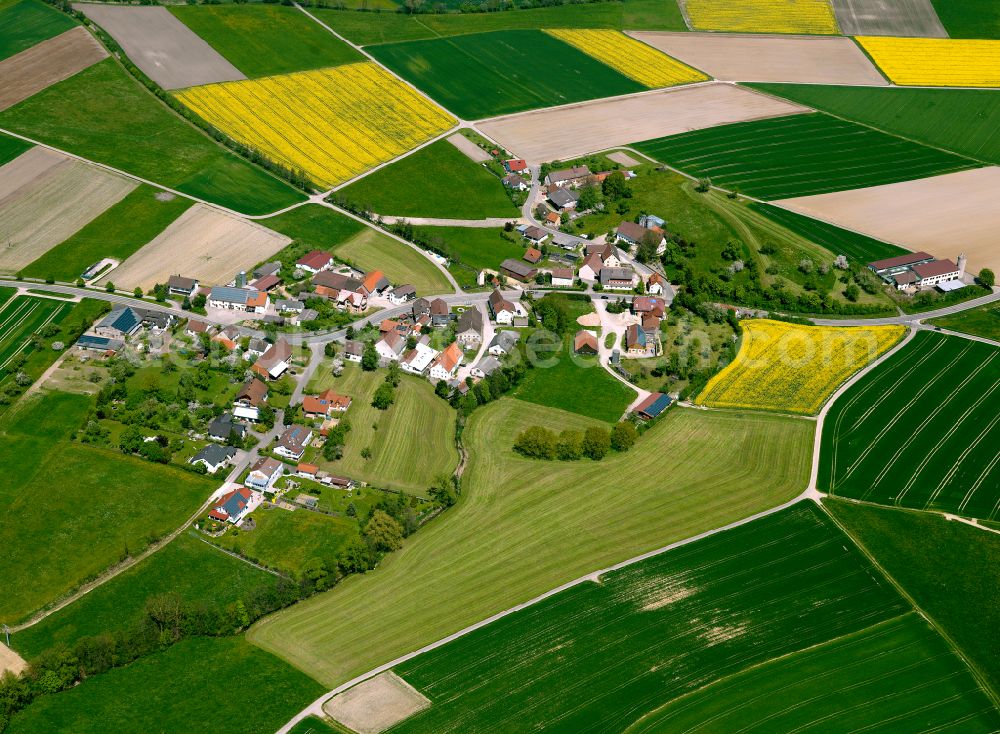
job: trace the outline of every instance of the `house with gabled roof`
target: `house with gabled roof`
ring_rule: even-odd
[[[430,377],[435,380],[449,380],[454,378],[457,371],[463,360],[464,356],[462,351],[456,342],[453,342],[440,353],[434,361],[430,368]]]
[[[290,366],[292,350],[291,345],[283,338],[279,338],[277,342],[271,345],[265,353],[259,357],[252,367],[253,371],[265,379],[278,379]]]
[[[494,289],[487,301],[491,316],[496,323],[508,325],[512,323],[517,313],[517,309],[514,303],[506,299],[498,289]]]
[[[571,266],[567,268],[553,268],[551,271],[551,284],[555,287],[571,287],[574,285],[575,275],[574,270]]]
[[[345,360],[359,363],[362,361],[364,350],[364,343],[359,340],[346,340],[343,353]]]
[[[515,280],[524,283],[532,281],[538,273],[537,269],[524,262],[510,258],[508,258],[501,263],[500,270],[501,274],[507,278]]]
[[[504,176],[502,179],[503,184],[508,188],[519,191],[526,191],[530,189],[530,185],[522,176],[515,173],[511,173]]]
[[[315,274],[329,269],[333,265],[334,259],[330,254],[321,250],[313,250],[297,260],[295,264],[297,268]]]
[[[209,426],[208,433],[208,437],[212,440],[223,442],[229,441],[234,435],[237,439],[242,440],[246,437],[247,429],[245,425],[235,422],[233,414],[229,412],[226,412],[213,419]]]
[[[376,294],[380,294],[390,287],[390,282],[382,272],[377,269],[366,274],[362,284],[363,289],[369,295]]]
[[[225,286],[216,286],[211,289],[207,300],[208,306],[219,309],[241,311],[252,313],[264,313],[269,303],[269,298],[266,292],[259,291],[255,289]]]
[[[285,429],[279,438],[274,450],[274,452],[288,459],[297,460],[301,459],[309,442],[312,437],[312,429],[299,425],[295,424]]]
[[[337,393],[330,389],[328,389],[316,396],[307,395],[303,397],[302,410],[307,416],[316,417],[327,417],[333,413],[345,413],[352,403],[352,399],[348,396]]]
[[[273,457],[262,457],[253,464],[245,480],[246,485],[258,490],[266,492],[273,491],[273,487],[275,483],[284,473],[284,464]]]
[[[392,304],[399,305],[414,300],[416,296],[415,286],[408,284],[404,284],[394,288],[388,293],[388,298]]]
[[[232,490],[221,497],[209,513],[211,518],[221,522],[228,522],[238,526],[241,525],[246,516],[252,512],[261,503],[263,498],[260,494],[246,487],[241,486]]]
[[[636,356],[648,356],[655,353],[655,341],[649,338],[643,328],[638,324],[630,324],[626,331],[626,351],[629,355]]]
[[[547,197],[550,203],[559,211],[575,209],[579,200],[579,194],[572,189],[566,188],[554,188],[549,191]]]
[[[233,402],[234,408],[234,416],[256,422],[259,418],[259,408],[265,404],[268,396],[268,389],[265,383],[254,377],[244,383],[238,391]]]
[[[424,335],[417,342],[414,349],[408,351],[401,360],[400,365],[403,370],[412,374],[421,375],[427,370],[434,358],[438,356],[438,352],[430,346],[430,336]]]
[[[470,370],[470,374],[474,377],[482,379],[487,377],[492,374],[501,367],[499,360],[495,356],[487,355],[478,361]]]
[[[635,287],[636,279],[635,273],[631,268],[619,267],[602,267],[598,276],[598,280],[603,288],[610,290],[630,290]]]
[[[520,333],[515,331],[505,330],[501,330],[495,334],[488,347],[488,353],[495,356],[502,356],[511,352],[515,347],[520,338]]]
[[[167,285],[168,293],[188,297],[193,297],[199,288],[199,281],[194,278],[186,277],[179,275],[172,275],[168,278]]]
[[[579,330],[574,337],[574,353],[581,354],[593,355],[598,353],[598,343],[596,335],[592,331],[586,330]]]
[[[441,298],[436,298],[429,304],[429,313],[433,326],[439,326],[447,324],[451,319],[450,309],[446,301]]]
[[[551,171],[545,178],[545,183],[549,185],[564,186],[577,186],[585,182],[587,178],[591,176],[591,172],[587,166],[575,166],[570,168],[555,170]]]
[[[456,338],[462,345],[477,345],[482,343],[484,327],[484,320],[481,310],[476,306],[469,306],[459,317],[456,328]]]
[[[401,357],[406,345],[406,339],[399,334],[396,330],[392,330],[384,334],[375,344],[375,348],[381,359],[388,361],[398,361]]]
[[[236,455],[236,449],[231,446],[226,446],[218,444],[209,444],[204,447],[189,460],[192,465],[201,464],[205,466],[206,470],[209,474],[214,474],[221,468],[231,463]]]

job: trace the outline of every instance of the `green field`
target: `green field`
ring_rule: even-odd
[[[951,315],[928,320],[928,323],[945,329],[972,334],[1000,342],[1000,306],[996,302],[985,305],[963,311]]]
[[[4,507],[4,521],[0,526],[0,547],[7,549],[0,557],[0,576],[8,581],[4,595],[0,596],[0,621],[14,623],[120,560],[127,548],[132,554],[141,550],[151,536],[161,536],[180,526],[210,494],[218,482],[189,472],[125,456],[119,452],[71,442],[68,437],[84,422],[93,404],[89,397],[63,393],[45,393],[16,408],[4,418],[0,457],[9,470],[8,479],[0,490],[0,500]]]
[[[764,199],[774,200],[891,183],[932,176],[976,167],[977,162],[820,113],[810,113],[724,125],[638,143],[634,147],[646,154],[698,178],[709,178],[714,185]]]
[[[0,126],[70,152],[247,214],[262,214],[285,207],[305,198],[288,185],[226,150],[160,103],[112,59],[106,59],[0,113]]]
[[[635,391],[614,377],[599,364],[596,356],[576,355],[572,353],[572,339],[575,331],[563,339],[562,349],[555,353],[537,350],[533,368],[529,369],[512,394],[521,400],[541,405],[564,410],[607,422],[617,422],[637,395]]]
[[[483,269],[497,270],[504,259],[510,258],[521,260],[526,248],[520,241],[520,237],[516,232],[505,239],[503,229],[458,227],[418,226],[415,230],[416,236],[423,241],[429,243],[432,249],[442,252],[453,261],[476,271]]]
[[[462,436],[470,457],[458,504],[422,529],[371,573],[347,579],[336,588],[262,621],[250,631],[251,640],[293,662],[328,685],[334,685],[582,575],[683,538],[732,522],[791,498],[806,485],[813,429],[804,421],[767,415],[676,409],[645,434],[628,453],[610,456],[585,473],[576,462],[548,462],[522,458],[511,450],[514,436],[528,426],[539,425],[558,431],[601,425],[583,417],[505,397],[474,411]]]
[[[414,15],[393,12],[369,13],[324,9],[309,9],[322,21],[353,42],[364,45],[506,30],[535,30],[547,28],[597,28],[687,31],[682,15],[674,0],[626,0],[626,2],[604,2],[485,13],[425,13]]]
[[[253,517],[256,526],[254,530],[231,529],[223,536],[212,541],[225,548],[235,551],[255,561],[293,576],[299,576],[312,559],[322,559],[328,568],[335,568],[337,553],[348,540],[359,535],[359,524],[356,519],[330,516],[305,510],[290,511],[273,507],[263,507],[254,512]]]
[[[922,330],[902,349],[854,385],[834,403],[824,423],[818,486],[833,494],[885,504],[947,512],[985,519],[996,519],[1000,513],[1000,453],[1000,415],[995,408],[1000,389],[1000,347]]]
[[[440,140],[400,160],[365,177],[338,192],[367,211],[390,216],[449,218],[458,219],[480,219],[490,217],[518,217],[519,213],[504,190],[504,184],[483,166],[474,162],[447,140]]]
[[[60,731],[81,734],[143,734],[200,730],[209,730],[215,734],[272,734],[324,691],[319,684],[272,656],[250,645],[241,637],[186,639],[159,653],[93,678],[68,691],[40,698],[13,718],[7,731],[11,734],[28,734]],[[251,686],[257,691],[250,709],[245,697],[238,697],[234,689]]]
[[[4,135],[0,135],[0,166],[14,159],[33,146],[17,138]]]
[[[369,482],[376,486],[413,492],[424,495],[440,474],[451,474],[459,460],[454,441],[456,414],[445,401],[435,395],[433,387],[428,381],[405,374],[396,392],[395,403],[383,412],[370,405],[375,391],[387,373],[381,370],[366,372],[356,365],[348,363],[339,379],[324,365],[309,386],[309,392],[319,392],[329,388],[352,397],[352,404],[345,415],[352,426],[346,440],[343,458],[332,463],[318,458],[320,466],[334,473]],[[371,449],[372,457],[366,460],[360,454],[366,448]]]
[[[75,26],[76,22],[68,15],[37,0],[21,0],[18,2],[6,5],[0,9],[0,28],[4,29],[0,37],[0,61],[29,48],[40,42],[60,34]]]
[[[113,258],[121,262],[154,238],[193,204],[192,200],[167,194],[171,199],[163,202],[156,197],[162,193],[153,187],[144,184],[137,187],[123,199],[90,222],[69,238],[41,256],[21,271],[26,277],[51,278],[62,281],[75,281],[85,270],[105,257]]]
[[[27,352],[32,349],[30,342],[31,336],[44,325],[51,323],[58,324],[70,312],[71,306],[51,299],[20,296],[6,301],[0,307],[0,380],[10,373],[9,365],[16,356]]]
[[[569,45],[540,31],[528,29],[457,36],[449,38],[385,44],[366,49],[378,60],[426,93],[455,115],[469,120],[597,98],[643,91],[645,87]]]
[[[11,639],[13,647],[28,660],[57,645],[71,646],[81,637],[128,630],[143,617],[146,602],[149,598],[167,593],[175,593],[186,601],[223,609],[254,589],[273,586],[276,580],[274,576],[216,550],[200,540],[192,532],[182,535],[140,563],[33,626],[14,634]]]
[[[847,531],[914,600],[980,670],[995,694],[1000,695],[1000,638],[995,633],[1000,627],[1000,535],[948,520],[934,514],[864,505],[828,498],[823,505]]]
[[[965,0],[958,2],[951,0],[932,0],[935,11],[951,38],[1000,39],[1000,6],[993,0]]]
[[[806,503],[601,576],[599,584],[585,582],[393,669],[433,703],[395,728],[396,733],[547,730],[583,733],[617,731],[732,731],[755,724],[763,731],[795,731],[797,726],[821,725],[831,710],[844,712],[830,690],[838,687],[856,704],[850,715],[857,724],[890,724],[899,710],[910,710],[915,719],[958,723],[972,713],[971,730],[987,731],[1000,717],[955,656],[816,506]],[[805,656],[812,676],[788,662]],[[826,710],[809,705],[815,697],[828,699]],[[767,702],[748,709],[739,705],[760,698]],[[843,717],[826,730],[845,731]],[[894,643],[910,645],[892,656]],[[746,681],[742,672],[759,665]],[[767,688],[784,688],[780,698]]]
[[[429,259],[412,248],[354,220],[326,207],[310,204],[262,221],[265,226],[287,235],[295,240],[295,246],[305,246],[304,250],[321,249],[331,252],[364,270],[380,269],[395,284],[411,283],[420,295],[451,292],[453,288],[441,270]]]
[[[842,254],[856,261],[863,263],[878,259],[888,258],[907,252],[904,248],[818,220],[773,205],[753,202],[749,205],[751,209],[758,211],[787,229],[823,247],[830,252],[838,255]]]
[[[327,31],[296,8],[284,6],[263,4],[245,4],[241,5],[178,5],[170,7],[170,12],[190,28],[244,74],[250,78],[308,70],[364,60],[363,55]]]
[[[897,87],[859,87],[783,84],[750,84],[750,86],[773,95],[789,99],[828,113],[874,127],[889,133],[990,163],[1000,163],[1000,131],[991,121],[1000,115],[1000,93],[989,90],[910,89]]]

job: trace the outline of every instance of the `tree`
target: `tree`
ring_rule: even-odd
[[[394,387],[398,387],[401,377],[401,367],[397,361],[390,361],[385,379],[385,382],[390,384]]]
[[[183,310],[190,311],[192,308],[192,303],[189,296],[184,296],[181,306]]]
[[[393,551],[401,547],[403,539],[402,526],[393,518],[382,510],[375,510],[365,527],[364,534],[366,539],[373,550],[380,552],[388,552]]]
[[[562,431],[559,435],[557,442],[556,452],[559,459],[564,460],[574,460],[578,459],[582,456],[583,446],[583,433],[579,431],[567,430]]]
[[[442,379],[437,382],[435,386],[435,394],[439,397],[446,399],[448,398],[450,393],[450,389],[446,380]]]
[[[207,298],[204,294],[199,293],[195,297],[192,302],[193,308],[198,309],[204,309],[207,302]]]
[[[130,425],[121,434],[119,440],[119,447],[123,453],[130,454],[138,453],[144,442],[144,436],[141,430],[135,425]]]
[[[136,287],[133,292],[133,295],[137,298],[142,298],[143,296],[143,291],[141,287]]]
[[[325,343],[324,352],[325,356],[330,357],[336,356],[337,352],[337,344],[332,341]]]
[[[373,560],[368,546],[360,537],[354,536],[347,543],[340,553],[338,559],[338,565],[342,573],[346,574],[353,573],[363,573],[372,567]]]
[[[631,191],[627,185],[624,174],[620,171],[614,171],[609,176],[604,179],[601,186],[603,195],[608,199],[614,201],[631,196]]]
[[[379,362],[379,357],[373,343],[367,342],[363,351],[361,364],[363,371],[373,371],[377,369]]]
[[[601,460],[608,452],[610,448],[610,433],[605,429],[598,427],[591,427],[586,430],[583,439],[583,452],[585,456],[595,460]]]
[[[857,300],[860,295],[860,289],[855,283],[851,283],[847,285],[844,291],[844,295],[847,300],[853,302],[857,301]]]
[[[275,417],[274,409],[270,406],[265,404],[260,406],[258,409],[258,422],[265,428],[269,430],[274,427]]]
[[[551,459],[556,456],[556,438],[551,430],[539,426],[531,426],[516,437],[513,448],[519,453],[530,458]]]
[[[990,268],[984,268],[979,271],[978,280],[981,285],[991,288],[995,285],[995,274]]]
[[[429,491],[431,497],[443,507],[451,507],[457,500],[457,494],[454,482],[450,476],[446,474],[439,474]]]
[[[375,391],[372,402],[372,406],[380,410],[385,410],[393,404],[394,400],[394,390],[392,386],[389,382],[383,382]]]
[[[615,451],[622,452],[629,450],[634,444],[638,436],[635,426],[629,422],[618,422],[612,429],[610,435],[610,445]]]
[[[577,204],[577,211],[587,211],[597,206],[599,199],[597,186],[586,186],[579,190],[579,198]]]
[[[108,282],[105,287],[105,290],[109,293],[114,293],[116,289],[115,285],[112,281],[108,281]]]

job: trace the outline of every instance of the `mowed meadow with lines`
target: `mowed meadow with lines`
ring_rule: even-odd
[[[17,296],[0,305],[0,380],[9,373],[9,367],[18,355],[24,354],[32,348],[32,335],[52,323],[58,324],[71,308],[72,304],[44,298]]]

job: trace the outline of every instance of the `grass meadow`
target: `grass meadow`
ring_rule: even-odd
[[[769,731],[794,731],[797,725],[821,726],[829,711],[841,708],[828,694],[836,687],[862,705],[850,712],[857,724],[890,723],[899,710],[908,711],[918,723],[928,712],[912,710],[925,705],[946,722],[962,721],[966,714],[978,714],[973,730],[986,731],[1000,719],[959,659],[813,503],[803,503],[779,513],[684,546],[602,576],[599,583],[585,582],[394,668],[395,672],[431,700],[432,705],[393,729],[400,734],[426,732],[551,730],[569,732],[646,731],[731,731],[741,726]],[[899,693],[900,667],[912,684]],[[809,676],[790,661],[811,665]],[[826,700],[825,708],[810,705],[816,696]],[[843,718],[825,730],[843,731]],[[909,645],[894,655],[896,644]]]
[[[425,92],[456,116],[469,120],[603,97],[643,91],[645,87],[565,43],[540,31],[528,30],[513,30],[502,32],[480,33],[445,38],[378,45],[367,49],[378,60]],[[544,74],[538,67],[539,59],[544,59]]]
[[[224,607],[235,602],[251,589],[274,584],[276,577],[221,552],[203,542],[191,531],[180,536],[145,560],[92,591],[58,612],[12,636],[13,647],[26,659],[30,659],[57,645],[71,646],[78,638],[125,630],[142,619],[147,599],[166,593],[175,593],[183,599]]]
[[[374,172],[338,192],[351,201],[382,215],[412,217],[428,217],[462,219],[480,219],[490,217],[510,217],[515,220],[520,214],[504,190],[504,185],[496,176],[481,165],[474,162],[447,140],[442,139],[384,168]]]
[[[37,298],[25,296],[19,296],[4,302],[0,309],[0,381],[10,373],[9,364],[15,357],[32,349],[30,341],[33,334],[44,325],[52,323],[59,324],[72,308],[69,304],[45,298]]]
[[[635,147],[646,154],[698,178],[708,178],[715,185],[763,199],[774,200],[880,185],[969,169],[979,165],[974,161],[820,113],[809,113],[719,126],[638,143]]]
[[[1000,7],[992,0],[964,0],[960,4],[947,0],[931,0],[937,14],[951,38],[1000,39]]]
[[[32,145],[16,138],[4,135],[0,135],[0,165],[8,163],[32,147]]]
[[[44,254],[21,271],[26,277],[51,278],[62,281],[75,281],[88,268],[106,256],[122,262],[164,230],[193,204],[192,200],[171,195],[168,201],[159,200],[161,193],[153,187],[142,184],[115,205],[105,211],[69,238]]]
[[[887,508],[830,498],[824,500],[824,506],[849,534],[878,561],[880,565],[946,633],[983,676],[996,695],[1000,695],[1000,638],[994,633],[1000,626],[1000,536],[966,524],[947,520],[939,515],[895,508]]]
[[[6,59],[43,41],[60,34],[74,27],[76,23],[70,16],[55,9],[38,0],[21,0],[17,2],[0,4],[0,25],[4,30],[0,40],[0,60]]]
[[[249,631],[251,641],[285,658],[331,686],[582,575],[683,538],[735,521],[795,496],[807,482],[813,428],[807,422],[775,416],[675,409],[645,433],[628,453],[610,456],[598,463],[535,461],[512,452],[513,436],[531,424],[558,430],[601,425],[592,419],[506,397],[474,411],[462,435],[470,457],[458,504],[412,537],[370,573],[344,580],[338,587],[262,621]]]
[[[7,730],[10,734],[33,734],[37,732],[72,731],[78,734],[169,732],[209,730],[216,734],[271,734],[325,690],[315,681],[276,658],[248,644],[243,637],[185,639],[166,650],[93,678],[68,691],[40,698],[12,719]],[[235,690],[249,686],[257,691],[251,711],[236,704],[244,699]]]
[[[526,249],[516,232],[505,237],[502,228],[479,228],[459,227],[421,226],[415,227],[416,236],[430,243],[433,248],[446,254],[453,261],[472,269],[471,277],[474,284],[476,272],[483,269],[497,270],[504,259],[512,258],[520,261]]]
[[[810,107],[934,147],[941,148],[988,163],[1000,164],[1000,131],[991,121],[1000,116],[1000,94],[991,90],[918,89],[895,87],[862,87],[780,84],[749,84],[753,88],[806,105]]]
[[[824,423],[818,486],[836,495],[883,504],[945,512],[985,519],[997,519],[1000,514],[1000,461],[1000,414],[994,409],[1000,390],[1000,347],[921,330],[909,344],[859,381],[833,405]]]
[[[1000,306],[995,303],[985,305],[963,311],[951,315],[928,320],[928,323],[942,328],[983,337],[989,339],[1000,341]]]
[[[363,55],[327,31],[295,7],[265,4],[244,4],[240,5],[177,5],[169,8],[171,13],[203,39],[245,75],[250,78],[308,70],[365,60]]]
[[[226,150],[156,100],[110,57],[0,113],[0,126],[70,152],[247,214],[264,214],[300,201],[305,197],[283,182]]]
[[[9,581],[0,602],[0,622],[15,623],[120,560],[126,551],[134,554],[143,548],[151,537],[164,535],[179,526],[211,493],[216,481],[188,472],[126,456],[119,452],[71,442],[69,437],[79,428],[92,408],[92,398],[66,393],[44,393],[15,408],[3,419],[0,458],[9,469],[8,480],[0,489],[5,521],[0,527],[0,546],[8,550],[0,557],[0,576]]]
[[[433,387],[428,381],[404,374],[396,393],[395,402],[385,412],[371,406],[375,390],[384,381],[385,371],[364,372],[357,364],[347,363],[340,378],[335,377],[325,362],[309,386],[309,392],[316,393],[330,388],[353,399],[345,417],[352,427],[347,436],[342,459],[332,462],[317,458],[321,467],[332,473],[366,481],[381,487],[424,494],[441,473],[451,474],[458,462],[458,454],[454,442],[456,416],[448,403],[435,395]],[[361,454],[367,447],[373,455],[366,460]]]

